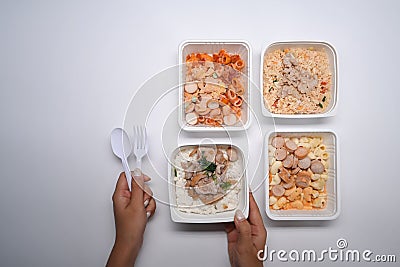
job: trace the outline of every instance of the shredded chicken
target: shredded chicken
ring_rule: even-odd
[[[225,195],[229,189],[236,182],[226,179],[226,173],[229,163],[238,160],[237,151],[232,147],[227,148],[195,147],[190,154],[192,156],[197,156],[195,160],[190,161],[185,159],[179,163],[185,172],[185,178],[187,181],[186,185],[189,195],[194,199],[200,199],[205,204],[209,204],[214,202],[221,198],[221,196]]]
[[[312,76],[311,73],[303,69],[298,65],[298,61],[292,53],[287,53],[283,59],[284,68],[283,71],[283,76],[282,80],[278,85],[282,87],[281,96],[282,98],[286,97],[291,94],[294,97],[300,99],[300,94],[305,94],[315,89],[318,83],[318,79],[316,75]]]

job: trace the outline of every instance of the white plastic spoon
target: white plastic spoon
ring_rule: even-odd
[[[119,158],[120,158],[122,163],[125,174],[128,184],[129,189],[131,192],[131,180],[132,178],[130,169],[128,165],[127,159],[131,153],[132,147],[128,136],[126,132],[121,128],[115,128],[111,133],[111,146],[114,154]]]

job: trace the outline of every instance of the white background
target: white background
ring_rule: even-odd
[[[258,85],[261,48],[275,41],[288,40],[326,40],[336,47],[339,58],[339,88],[340,96],[337,116],[333,118],[298,122],[278,121],[294,128],[325,128],[335,130],[340,138],[342,212],[337,220],[329,222],[274,222],[263,216],[268,232],[269,249],[326,249],[330,246],[335,247],[337,238],[345,237],[352,249],[369,249],[378,254],[398,254],[400,239],[397,232],[399,221],[398,213],[400,132],[399,127],[399,45],[400,3],[395,1],[205,1],[192,3],[172,1],[12,1],[1,0],[0,5],[0,126],[0,266],[100,266],[105,264],[113,242],[114,232],[111,197],[121,165],[112,154],[109,143],[109,134],[114,127],[123,125],[124,114],[134,93],[146,79],[177,62],[178,44],[185,39],[246,39],[253,47],[253,79]],[[148,225],[142,250],[136,266],[227,266],[226,237],[221,225],[182,225],[171,223],[168,206],[159,203],[157,213]],[[162,178],[150,171],[155,195],[167,197],[167,186],[162,180],[168,173],[161,173]],[[254,163],[249,171],[255,175],[254,183],[259,185],[263,175],[263,168]],[[260,207],[264,205],[264,190],[256,190],[255,195]],[[262,144],[261,136],[252,139],[251,146],[257,147]],[[260,118],[264,134],[268,120]],[[258,98],[253,103],[256,112],[260,112]],[[166,171],[166,160],[160,160],[159,166]],[[283,264],[266,262],[266,266],[278,266]],[[151,155],[157,154],[157,148],[151,147]],[[169,136],[173,142],[177,136]],[[145,169],[150,166],[146,160]]]

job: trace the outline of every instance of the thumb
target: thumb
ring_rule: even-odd
[[[143,205],[143,197],[144,181],[144,177],[140,170],[139,169],[135,169],[135,174],[133,177],[131,185],[132,189],[131,192],[132,194],[130,202],[133,206],[136,206],[140,204]]]
[[[235,226],[238,232],[238,239],[237,241],[239,246],[250,247],[252,243],[251,232],[251,227],[249,223],[246,219],[244,215],[241,210],[236,210],[234,220]]]

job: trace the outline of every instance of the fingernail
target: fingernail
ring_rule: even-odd
[[[146,213],[147,219],[150,217],[151,213],[152,212],[148,212]]]
[[[235,216],[238,221],[242,221],[246,219],[244,215],[241,210],[236,210],[235,215]]]
[[[133,172],[134,172],[134,176],[142,176],[142,173],[140,169],[139,168],[135,168]]]
[[[144,207],[146,208],[147,207],[149,203],[149,199],[146,199],[144,203]]]

